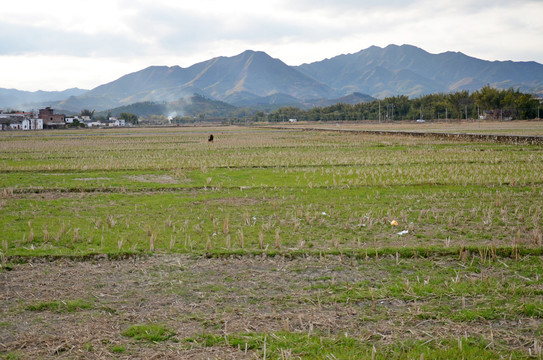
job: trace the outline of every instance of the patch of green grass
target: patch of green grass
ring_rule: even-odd
[[[269,334],[251,333],[233,334],[225,336],[210,334],[203,334],[196,337],[185,339],[185,343],[202,347],[225,346],[230,346],[243,350],[252,350],[257,352],[259,357],[274,359],[292,358],[303,359],[373,359],[467,359],[488,360],[510,355],[516,358],[526,358],[528,357],[518,352],[508,353],[501,349],[489,346],[488,342],[478,337],[473,337],[454,339],[446,339],[438,341],[411,340],[389,344],[375,344],[348,336],[328,336],[321,334],[308,334],[285,332],[278,332]]]
[[[109,348],[109,349],[112,353],[117,354],[125,353],[127,350],[126,346],[122,345],[114,345]]]
[[[21,360],[25,358],[25,357],[18,352],[10,352],[6,353],[0,353],[0,359],[3,360]]]
[[[81,299],[76,299],[74,300],[63,300],[44,302],[39,302],[26,306],[24,310],[33,311],[51,311],[60,313],[65,312],[74,312],[80,310],[87,310],[93,308],[93,303],[89,301]]]
[[[530,303],[524,304],[521,309],[521,313],[526,316],[536,318],[543,318],[543,302],[538,302],[536,303]]]
[[[175,332],[169,329],[163,324],[140,324],[136,325],[133,325],[128,328],[122,332],[122,336],[134,338],[136,340],[144,340],[154,342],[158,342],[165,341],[175,336]]]

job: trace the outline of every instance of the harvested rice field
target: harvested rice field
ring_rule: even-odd
[[[281,129],[261,127],[190,127],[0,133],[0,359],[55,358],[276,359],[419,359],[423,358],[518,359],[543,357],[543,242],[541,214],[543,206],[543,147],[538,145],[353,132],[304,131],[297,125]],[[543,127],[538,122],[495,124],[496,134],[541,136]],[[434,132],[467,132],[464,125],[451,130],[452,124],[432,124]],[[411,131],[420,124],[401,124],[397,130]],[[485,133],[492,133],[491,123],[484,123]],[[213,133],[214,143],[206,140]]]

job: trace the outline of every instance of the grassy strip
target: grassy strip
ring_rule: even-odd
[[[25,307],[25,310],[32,311],[52,311],[58,313],[62,313],[66,312],[71,313],[80,310],[87,310],[93,308],[93,304],[88,301],[80,299],[76,299],[74,300],[60,300],[56,301],[40,302],[29,305]]]
[[[468,337],[456,339],[449,339],[410,340],[386,345],[358,339],[349,336],[331,337],[320,334],[309,334],[286,332],[278,332],[269,334],[255,333],[248,333],[225,335],[203,334],[196,337],[185,339],[188,344],[205,347],[222,346],[230,346],[245,351],[256,351],[261,358],[278,359],[292,358],[301,359],[373,359],[494,359],[509,355],[519,359],[529,358],[522,353],[507,353],[494,344],[490,344],[478,337]]]

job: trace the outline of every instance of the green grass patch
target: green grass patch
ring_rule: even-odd
[[[229,346],[244,350],[256,351],[259,357],[274,359],[292,358],[303,359],[320,359],[324,360],[335,359],[447,359],[494,359],[509,355],[518,358],[527,358],[529,357],[517,352],[509,353],[478,337],[472,337],[453,339],[442,339],[438,341],[428,340],[411,340],[384,345],[356,339],[347,335],[334,337],[321,334],[306,334],[286,332],[268,333],[269,334],[251,333],[233,334],[225,336],[210,334],[203,334],[196,337],[185,339],[185,343],[202,347]]]
[[[3,360],[20,360],[25,359],[25,356],[23,355],[19,352],[8,352],[6,353],[0,353],[0,359]]]
[[[39,302],[26,306],[24,310],[33,311],[51,311],[60,313],[67,312],[74,312],[82,310],[88,310],[93,308],[94,304],[89,301],[81,299],[76,299],[74,300],[61,300],[55,301]]]
[[[127,350],[126,346],[122,345],[114,345],[109,348],[109,349],[112,353],[117,354],[121,354],[126,352]]]
[[[175,332],[169,329],[163,324],[139,324],[137,325],[133,325],[128,328],[122,332],[122,335],[126,337],[130,337],[136,340],[144,340],[152,342],[160,342],[168,340],[174,336],[175,336]]]

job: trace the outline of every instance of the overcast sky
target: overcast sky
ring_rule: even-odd
[[[301,0],[84,0],[15,0],[5,2],[0,9],[0,88],[15,88],[23,90],[61,90],[73,87],[90,89],[151,65],[178,65],[185,67],[218,56],[234,56],[248,49],[264,51],[291,66],[317,61],[344,53],[354,53],[374,45],[382,47],[391,44],[411,44],[432,53],[455,51],[486,60],[543,61],[543,0]]]

